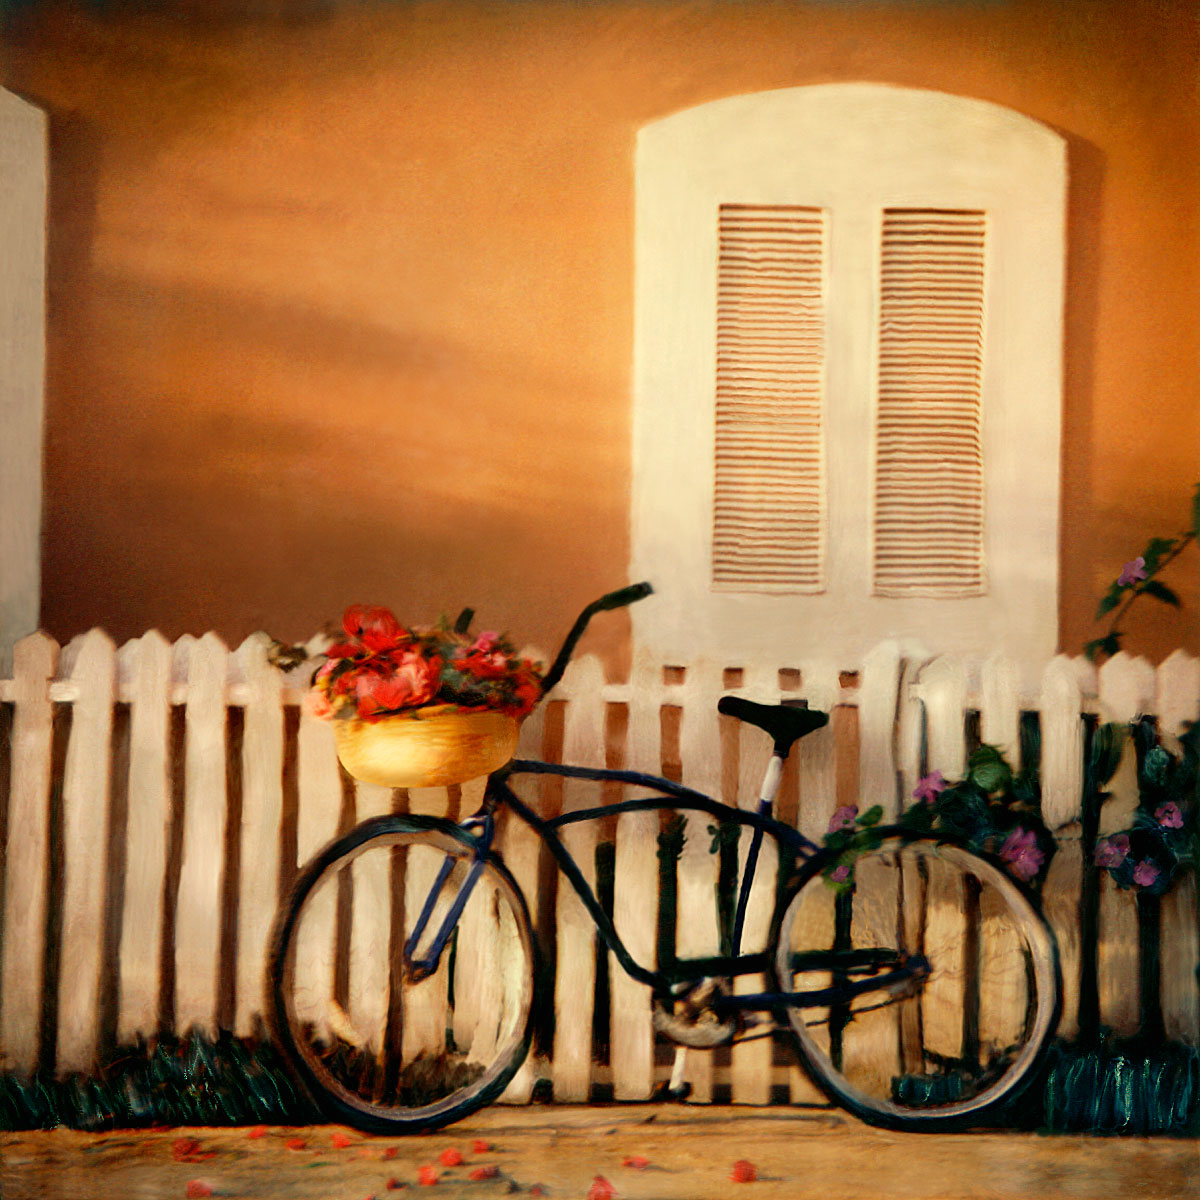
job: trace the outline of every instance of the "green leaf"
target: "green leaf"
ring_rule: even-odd
[[[968,777],[981,789],[989,795],[1005,790],[1011,785],[1013,773],[1000,751],[995,747],[984,743],[970,757],[968,765]]]
[[[1142,585],[1138,592],[1150,595],[1166,603],[1180,608],[1180,600],[1176,593],[1170,588],[1156,580],[1147,580]]]
[[[883,809],[881,805],[875,805],[859,816],[857,819],[858,824],[865,828],[878,824],[883,816]]]
[[[1148,576],[1152,576],[1157,569],[1161,559],[1176,547],[1178,538],[1152,538],[1142,555],[1145,561],[1145,571]]]
[[[1096,619],[1099,619],[1116,608],[1119,604],[1125,589],[1114,582],[1099,603],[1096,613]]]
[[[1120,639],[1123,635],[1118,632],[1114,631],[1103,637],[1090,641],[1084,646],[1084,652],[1089,661],[1094,662],[1100,653],[1110,657],[1118,653],[1120,649]]]
[[[1168,770],[1174,760],[1167,750],[1160,746],[1155,746],[1146,753],[1143,764],[1143,774],[1150,783],[1161,786],[1166,783]]]

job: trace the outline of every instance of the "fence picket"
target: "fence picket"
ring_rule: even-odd
[[[184,1032],[194,1027],[210,1034],[216,1034],[224,838],[227,815],[226,765],[227,739],[226,689],[229,653],[221,640],[211,633],[188,645],[188,691],[185,763],[186,797],[183,816],[183,846],[175,926],[175,1015],[177,1031]]]
[[[1160,978],[1162,1013],[1167,1036],[1194,1045],[1200,1045],[1200,989],[1193,982],[1200,978],[1200,925],[1197,920],[1197,882],[1195,864],[1185,869],[1171,890],[1163,896],[1160,941]],[[1168,737],[1177,737],[1189,722],[1200,719],[1200,661],[1177,651],[1161,664],[1157,673],[1154,711],[1158,714],[1160,732]]]
[[[683,918],[676,924],[676,952],[681,959],[715,955],[719,950],[716,892],[718,881],[717,860],[711,849],[713,820],[704,813],[689,813],[685,817],[684,844],[678,867],[677,913]],[[722,693],[721,669],[710,662],[700,662],[686,668],[680,726],[681,783],[708,795],[719,795],[721,783],[720,720],[716,705]],[[691,1089],[691,1100],[708,1104],[713,1098],[713,1051],[688,1049],[685,1078]]]
[[[835,663],[827,660],[805,662],[801,672],[801,696],[810,708],[830,714],[828,725],[805,736],[792,751],[798,762],[798,802],[797,824],[800,832],[819,846],[828,830],[830,819],[837,806],[837,766],[834,717],[840,689],[839,673]],[[832,946],[833,910],[833,892],[826,893],[805,906],[802,915],[805,925],[796,931],[807,944],[792,949]],[[826,1104],[826,1097],[799,1066],[788,1071],[789,1101],[794,1104]],[[863,678],[871,696],[878,692],[869,678]],[[819,1026],[817,1038],[823,1040],[827,1026]],[[882,769],[878,772],[879,786],[884,787]],[[877,664],[872,667],[871,675],[878,675]],[[868,728],[868,738],[874,735]]]
[[[96,1063],[105,907],[108,899],[109,803],[109,777],[116,676],[116,648],[105,632],[95,629],[78,640],[78,651],[70,675],[76,691],[63,780],[63,912],[72,916],[63,922],[60,946],[57,1070],[61,1073],[90,1070]]]
[[[122,649],[122,662],[127,661],[130,675],[130,737],[126,839],[126,867],[119,953],[119,998],[117,1034],[120,1043],[130,1044],[136,1036],[157,1030],[162,957],[163,883],[167,858],[167,832],[170,815],[170,721],[171,645],[161,633],[152,630]]]
[[[859,766],[859,806],[862,811],[878,803],[884,810],[884,820],[893,820],[898,814],[897,768],[895,758],[896,706],[899,693],[901,665],[899,644],[884,641],[864,658],[860,677],[858,711]],[[808,834],[817,840],[826,830],[822,828]]]
[[[241,845],[238,903],[235,1032],[246,1037],[254,1031],[256,1017],[265,1011],[265,962],[269,933],[279,897],[280,851],[279,829],[282,813],[284,752],[281,698],[282,681],[279,672],[267,659],[271,638],[262,632],[247,637],[236,653],[248,690],[245,708],[242,760],[243,788],[240,837]]]
[[[555,983],[555,1030],[552,1079],[554,1099],[566,1102],[584,1102],[590,1097],[593,1061],[592,1037],[596,975],[595,934],[592,920],[571,885],[560,879],[556,897],[557,955]],[[604,703],[601,693],[603,674],[599,660],[590,655],[572,663],[563,682],[563,690],[569,698],[564,715],[563,761],[576,765],[598,767],[604,765]],[[563,841],[591,887],[595,889],[596,822],[588,821],[563,828]],[[580,780],[563,780],[563,813],[590,807],[597,799],[595,785]]]
[[[387,1022],[391,926],[391,872],[387,856],[372,854],[359,858],[350,866],[353,896],[350,941],[348,1011],[353,1029],[366,1036],[368,1046],[374,1050],[382,1044]],[[444,1019],[439,1028],[436,1013],[428,1021],[421,1019],[424,1012],[419,999],[411,1008],[406,1008],[403,1034],[405,1061],[420,1047],[434,1053],[441,1049],[444,1033]],[[437,866],[432,854],[422,855],[409,854],[406,864],[406,916],[420,910],[420,901],[427,893]],[[355,788],[355,823],[390,814],[393,807],[392,789],[380,785],[358,782]],[[428,996],[435,980],[429,979],[424,986]],[[436,798],[422,805],[427,809],[436,807]],[[409,793],[411,803],[416,791]]]
[[[980,733],[981,741],[1000,750],[1014,770],[1021,769],[1020,750],[1020,729],[1019,670],[1013,659],[1001,654],[990,656],[981,666],[981,696]]]
[[[1043,911],[1054,932],[1058,945],[1063,991],[1059,1030],[1061,1036],[1072,1037],[1078,1030],[1082,956],[1080,921],[1083,869],[1080,827],[1083,780],[1083,726],[1080,716],[1082,701],[1078,678],[1070,660],[1060,655],[1050,662],[1043,673],[1039,712],[1041,735],[1040,776],[1043,820],[1056,837],[1057,847],[1042,888]]]
[[[766,949],[778,874],[778,849],[773,839],[764,837],[759,848],[757,866],[747,905],[740,945],[740,952],[758,952]],[[773,1041],[767,1038],[736,1042],[732,1049],[731,1066],[732,1099],[734,1103],[766,1105],[771,1098]],[[736,802],[742,810],[753,811],[757,809],[764,772],[772,754],[772,744],[769,737],[753,725],[739,722],[737,746],[738,773]],[[763,703],[774,703],[779,701],[779,687],[764,669],[747,668],[743,675],[743,689],[751,697]],[[734,994],[754,994],[768,990],[763,975],[739,975],[734,982]],[[738,897],[746,870],[748,855],[752,842],[752,831],[743,826],[739,839]]]
[[[1138,920],[1136,895],[1131,891],[1119,889],[1108,872],[1101,873],[1099,928],[1101,932],[1097,960],[1097,972],[1101,1023],[1120,1034],[1132,1034],[1138,1029],[1140,1009]],[[1154,673],[1147,661],[1121,653],[1108,660],[1099,670],[1099,698],[1101,719],[1126,724],[1150,709],[1154,692]],[[1138,806],[1136,754],[1132,739],[1127,740],[1118,771],[1106,788],[1110,795],[1101,808],[1099,831],[1101,836],[1130,827]]]
[[[297,737],[297,865],[305,865],[338,831],[343,799],[343,787],[331,722],[312,717],[302,706]],[[329,1007],[334,998],[336,904],[332,888],[320,889],[297,937],[295,957],[296,997],[299,1018],[311,1021],[325,1035],[330,1034]]]
[[[47,896],[48,812],[52,784],[52,710],[48,688],[58,660],[59,646],[45,634],[37,633],[17,641],[13,651],[14,671],[12,749],[4,880],[3,974],[0,978],[0,1055],[9,1068],[28,1074],[36,1065],[40,1047],[40,1021],[43,1008],[43,957]]]
[[[659,827],[659,812],[624,813],[618,818],[614,870],[614,926],[635,962],[652,969],[655,965],[658,904],[657,852]],[[610,955],[610,1056],[615,1100],[649,1099],[654,1083],[654,1038],[649,987],[631,979]],[[658,774],[661,769],[661,675],[647,659],[635,659],[633,671],[633,699],[629,706],[627,762],[632,769]]]
[[[504,859],[530,906],[530,916],[539,942],[545,945],[544,931],[538,927],[538,898],[540,883],[541,844],[535,833],[519,820],[509,820],[506,824],[502,838]],[[501,1096],[502,1103],[528,1104],[538,1078],[548,1072],[531,1052]],[[540,705],[522,722],[516,756],[539,760],[543,755],[545,710]],[[540,780],[536,807],[539,812],[544,811],[544,789]],[[545,657],[536,650],[528,649],[522,653],[535,661],[544,661]]]

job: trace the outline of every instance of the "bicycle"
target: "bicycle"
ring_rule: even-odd
[[[514,759],[488,777],[480,809],[460,822],[428,816],[394,815],[369,819],[323,848],[301,872],[272,932],[268,965],[272,1026],[283,1050],[327,1113],[371,1132],[427,1131],[460,1119],[500,1096],[530,1051],[541,968],[527,901],[492,843],[501,809],[532,828],[583,905],[604,945],[627,974],[652,989],[655,1028],[678,1046],[671,1091],[678,1089],[684,1047],[711,1047],[762,1034],[764,1026],[790,1032],[804,1069],[830,1099],[870,1123],[903,1129],[938,1130],[973,1124],[1015,1100],[1033,1079],[1057,1021],[1060,991],[1056,943],[1033,898],[994,858],[972,852],[951,837],[892,826],[861,831],[852,865],[771,815],[785,761],[797,740],[828,723],[824,712],[725,695],[718,710],[762,729],[774,742],[756,810],[739,809],[657,775]],[[561,836],[574,823],[650,810],[706,815],[742,855],[735,905],[727,895],[718,953],[686,959],[668,955],[653,968],[636,962]],[[587,780],[651,793],[543,818],[513,790],[524,776]],[[748,952],[740,945],[765,840],[774,842],[781,870],[766,947]],[[643,583],[606,595],[581,613],[544,680],[543,697],[555,686],[592,615],[637,601],[653,590]],[[354,968],[375,971],[376,986],[351,998],[347,982]],[[764,976],[769,990],[747,992],[733,983],[742,976]],[[980,1016],[997,986],[1006,1003]]]

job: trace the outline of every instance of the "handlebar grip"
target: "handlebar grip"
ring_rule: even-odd
[[[649,582],[644,581],[609,593],[592,602],[580,614],[563,644],[550,669],[542,681],[542,695],[548,694],[561,678],[575,646],[582,636],[592,616],[599,611],[609,611],[627,606],[653,593],[653,588]]]
[[[643,581],[607,594],[589,606],[588,611],[592,613],[599,611],[610,611],[614,609],[627,606],[652,594],[654,589],[649,582]]]

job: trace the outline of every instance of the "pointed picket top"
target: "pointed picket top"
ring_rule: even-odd
[[[1099,704],[1102,721],[1129,722],[1152,710],[1155,696],[1155,675],[1153,667],[1146,659],[1119,652],[1102,665],[1099,671]]]
[[[1004,653],[998,653],[986,658],[981,669],[981,740],[985,743],[997,747],[1015,770],[1020,770],[1020,670],[1015,661]]]
[[[1069,657],[1059,655],[1048,663],[1043,673],[1040,706],[1041,750],[1040,773],[1043,818],[1050,830],[1058,829],[1080,818],[1083,780],[1082,770],[1083,730],[1080,716],[1082,698],[1075,665]]]
[[[56,678],[60,680],[71,680],[76,664],[88,634],[82,633],[74,636],[60,651],[57,667]]]
[[[1200,720],[1200,660],[1177,649],[1159,667],[1156,674],[1156,692],[1154,709],[1158,716],[1160,731],[1176,737],[1184,731],[1188,723]]]
[[[188,633],[179,637],[173,644],[171,682],[176,685],[187,685],[189,678],[191,653],[199,640],[193,635]]]
[[[965,771],[966,761],[965,714],[967,703],[967,679],[965,666],[960,659],[941,655],[926,666],[920,675],[920,693],[925,705],[929,770],[940,770],[947,780],[960,779]]]
[[[284,678],[283,673],[269,661],[269,652],[275,643],[273,638],[264,632],[258,631],[247,636],[230,657],[230,683],[240,679],[257,696],[277,696],[282,689]]]

